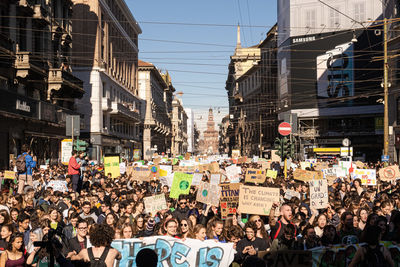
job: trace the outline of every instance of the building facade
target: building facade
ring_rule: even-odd
[[[144,114],[143,131],[143,151],[144,159],[151,160],[153,153],[167,153],[167,150],[170,149],[171,143],[171,136],[172,132],[171,127],[172,105],[172,95],[175,90],[170,84],[169,75],[161,73],[153,64],[139,60],[138,76],[139,78],[139,97],[147,102],[142,108],[142,114]]]
[[[0,168],[8,167],[10,159],[17,156],[20,152],[21,145],[25,143],[29,145],[41,164],[48,162],[56,163],[60,155],[61,140],[66,138],[65,121],[67,115],[79,115],[76,111],[75,99],[82,97],[84,93],[81,80],[74,76],[71,69],[72,29],[72,1],[68,0],[40,1],[18,1],[6,0],[0,2],[0,54],[2,59],[0,63],[0,122],[2,126],[0,130]]]
[[[138,35],[142,32],[139,25],[130,11],[124,0],[74,0],[73,13],[74,25],[73,38],[77,44],[73,49],[73,54],[76,55],[73,60],[74,74],[84,81],[85,96],[77,102],[80,112],[85,115],[85,127],[83,131],[83,137],[90,142],[89,154],[91,158],[99,160],[105,155],[116,154],[126,158],[132,158],[134,149],[142,149],[141,117],[140,111],[144,102],[138,95]]]
[[[213,113],[213,111],[210,107],[209,111],[207,124],[207,128],[203,133],[203,139],[201,143],[201,154],[208,154],[210,155],[219,154],[219,134],[217,130],[215,129],[215,125]]]
[[[188,140],[187,129],[187,123],[188,117],[183,107],[181,99],[175,97],[172,102],[172,129],[171,150],[172,156],[182,155],[186,153],[188,145],[187,140]]]
[[[382,27],[380,21],[382,17],[382,2],[362,0],[352,1],[336,1],[334,6],[328,6],[317,0],[297,1],[278,0],[278,97],[277,108],[279,112],[278,119],[281,121],[290,119],[293,127],[299,129],[293,136],[300,155],[306,154],[315,147],[340,147],[344,138],[349,138],[354,152],[354,158],[365,160],[378,160],[383,144],[383,106],[379,101],[382,90],[381,85],[383,74],[383,63],[374,59],[382,50]]]
[[[187,152],[192,153],[196,152],[195,151],[195,143],[194,136],[195,128],[194,115],[195,117],[193,110],[188,108],[185,108],[185,111],[188,117],[187,122],[187,130],[188,140],[187,138],[188,147]]]

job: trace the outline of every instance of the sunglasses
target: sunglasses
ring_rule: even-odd
[[[181,224],[181,226],[189,226],[186,224]]]
[[[180,202],[180,204],[186,204],[188,202]]]

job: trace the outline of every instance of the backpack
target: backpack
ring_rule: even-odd
[[[384,267],[387,265],[383,254],[381,250],[383,246],[379,245],[377,246],[373,249],[368,245],[363,245],[362,247],[366,248],[365,249],[364,259],[360,265],[360,266],[367,267]]]
[[[87,249],[89,258],[90,260],[90,267],[107,267],[105,260],[109,251],[109,247],[105,247],[104,251],[103,252],[100,257],[101,258],[96,258],[94,257],[92,247]]]
[[[17,172],[20,173],[26,173],[27,170],[26,165],[26,161],[25,159],[27,154],[22,154],[17,158],[16,163]]]

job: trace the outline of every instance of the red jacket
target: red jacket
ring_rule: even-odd
[[[80,166],[77,162],[75,157],[72,156],[69,161],[68,170],[68,174],[71,175],[75,175],[80,173]]]

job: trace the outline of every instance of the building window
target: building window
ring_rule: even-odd
[[[365,13],[366,13],[366,9],[365,2],[361,2],[354,4],[354,19],[358,22],[364,22],[366,18]]]
[[[335,9],[329,8],[329,27],[331,28],[335,28],[339,26],[340,22],[339,12],[337,11],[336,11],[337,9],[338,11],[340,7],[334,7]]]
[[[316,26],[316,11],[314,10],[307,10],[306,13],[306,17],[305,15],[306,21],[306,27],[308,28],[308,32],[313,31],[315,30]]]

